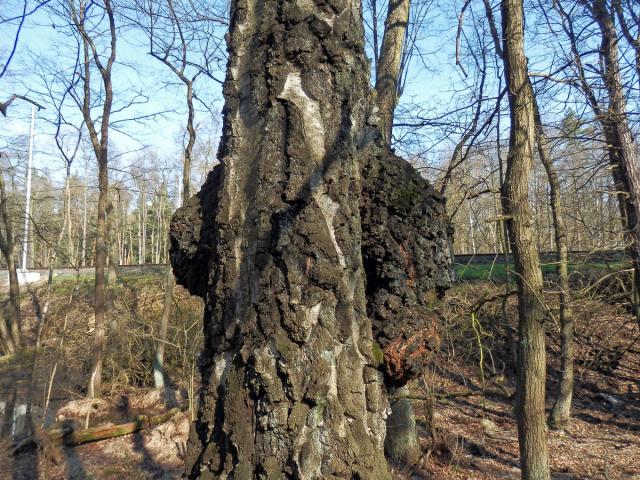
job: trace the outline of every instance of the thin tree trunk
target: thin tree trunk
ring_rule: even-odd
[[[130,226],[128,228],[129,243],[128,256],[128,264],[131,265],[135,260],[133,256],[134,255],[133,250],[134,246],[132,230]]]
[[[116,29],[114,11],[110,0],[104,0],[104,11],[109,23],[110,46],[106,63],[101,58],[93,39],[85,28],[86,5],[80,0],[77,7],[74,1],[69,3],[71,18],[75,27],[82,38],[84,58],[83,67],[83,79],[84,93],[82,113],[88,130],[98,167],[98,197],[95,250],[95,280],[94,309],[95,323],[93,356],[87,391],[89,397],[94,398],[101,395],[103,353],[106,341],[106,285],[105,270],[108,253],[108,229],[106,216],[109,197],[108,158],[110,117],[113,100],[112,69],[116,56]],[[91,80],[92,63],[99,72],[104,93],[99,131],[92,117]]]
[[[0,171],[0,215],[4,228],[4,236],[0,230],[0,248],[7,264],[9,280],[9,300],[8,309],[9,313],[8,322],[5,323],[6,319],[0,319],[1,326],[0,331],[5,348],[9,353],[13,353],[21,347],[22,340],[21,334],[20,290],[17,274],[17,265],[15,255],[16,246],[13,234],[13,227],[8,210],[8,203],[3,174]]]
[[[609,161],[617,195],[622,226],[628,244],[627,250],[632,260],[633,267],[634,314],[640,324],[640,183],[637,170],[637,160],[627,116],[625,100],[618,57],[618,36],[615,20],[616,1],[609,4],[604,0],[579,0],[590,14],[599,28],[602,40],[600,48],[604,69],[600,69],[608,96],[608,105],[606,109],[600,104],[594,90],[587,77],[575,36],[572,17],[563,7],[563,2],[557,1],[554,5],[561,15],[571,48],[574,64],[577,70],[579,83],[587,101],[601,124],[609,153]]]
[[[372,14],[372,26],[373,46],[373,50],[374,72],[378,70],[379,47],[378,28],[378,19],[377,4],[377,0],[371,0],[370,2]]]
[[[187,126],[188,138],[187,144],[184,150],[183,161],[182,186],[182,198],[186,201],[191,195],[190,188],[191,166],[191,159],[193,147],[196,139],[196,133],[194,125],[194,121],[195,111],[193,101],[193,82],[189,81],[186,83],[187,87],[187,92],[186,99],[188,110]]]
[[[388,4],[388,9],[381,50],[376,71],[376,83],[375,88],[377,96],[376,103],[378,111],[378,125],[386,142],[391,142],[394,114],[398,98],[398,90],[404,42],[408,25],[410,4],[410,0],[390,0]]]
[[[624,189],[625,197],[619,197],[624,203],[626,218],[625,232],[629,240],[629,251],[634,267],[633,283],[635,316],[640,325],[640,178],[638,174],[636,153],[632,135],[628,123],[626,103],[624,94],[618,57],[618,35],[615,23],[615,14],[613,8],[604,0],[594,0],[591,6],[592,15],[600,30],[602,38],[602,53],[604,61],[604,80],[609,99],[608,109],[602,120],[608,127],[609,136],[608,140],[613,169],[614,179],[617,174],[617,181]]]
[[[562,202],[560,181],[547,149],[547,141],[541,119],[537,100],[533,97],[534,116],[536,125],[536,143],[538,147],[538,154],[546,172],[549,183],[549,200],[553,222],[556,250],[556,268],[558,273],[560,309],[560,375],[558,393],[549,418],[550,425],[555,428],[563,428],[568,424],[571,413],[571,403],[573,395],[573,339],[575,328],[573,313],[571,306],[571,291],[569,285],[569,247],[567,243],[567,231],[564,221],[564,215],[562,209]]]
[[[66,232],[68,231],[68,223],[72,222],[68,213],[68,201],[69,197],[66,193],[71,190],[69,186],[70,178],[70,171],[68,168],[65,180],[65,191],[63,209],[63,222],[55,244],[51,245],[49,255],[49,263],[48,267],[49,271],[49,282],[52,281],[53,270],[57,257],[58,252],[61,248],[62,241]],[[66,265],[71,259],[69,246],[69,242],[67,242],[67,250],[69,254],[65,262]]]
[[[152,210],[151,220],[150,231],[151,229],[150,246],[150,263],[154,263],[155,261],[156,239],[156,229],[153,220],[153,212]],[[152,203],[152,207],[153,209],[153,205]]]
[[[87,246],[87,220],[88,222],[87,213],[87,203],[88,183],[88,179],[85,177],[83,193],[83,213],[82,236],[82,260],[81,262],[82,266],[86,266],[88,253]]]
[[[533,92],[528,78],[527,63],[524,47],[524,9],[522,0],[502,0],[504,68],[507,80],[511,120],[510,143],[503,193],[503,208],[514,258],[518,289],[519,329],[519,340],[516,409],[522,478],[526,480],[548,480],[550,476],[545,415],[545,387],[546,371],[544,327],[545,313],[542,303],[542,278],[536,243],[536,234],[531,225],[531,215],[528,198],[529,181],[533,160],[533,146],[535,139],[535,127],[533,107]]]
[[[193,85],[193,80],[189,80],[184,73],[184,68],[186,64],[186,51],[183,48],[182,69],[178,69],[167,62],[163,60],[182,81],[187,86],[186,97],[186,101],[188,110],[186,127],[188,134],[188,140],[183,153],[182,190],[178,197],[188,201],[190,195],[191,165],[192,151],[195,144],[197,134],[194,126],[195,112],[193,100],[194,96]],[[175,283],[175,279],[171,267],[169,267],[167,275],[165,300],[160,325],[160,336],[155,357],[156,361],[154,364],[154,377],[156,388],[160,388],[159,383],[163,377],[163,370],[164,348],[169,317],[173,300],[173,292]],[[168,6],[176,19],[173,9],[173,5],[169,2]],[[161,241],[163,246],[166,246],[165,238],[164,234]],[[181,206],[180,199],[177,207]]]
[[[108,203],[106,212],[107,228],[108,260],[109,260],[108,283],[113,285],[120,276],[120,261],[121,263],[117,239],[117,202],[114,207],[112,199],[108,198]]]
[[[146,260],[147,254],[146,250],[147,234],[147,208],[146,191],[142,191],[141,220],[142,237],[141,244],[141,257],[140,264],[146,264]],[[146,189],[146,184],[143,184],[143,188]]]
[[[560,322],[561,342],[561,358],[559,387],[555,402],[549,418],[550,425],[555,428],[563,428],[569,423],[572,401],[574,379],[573,358],[573,343],[575,326],[571,302],[571,297],[568,272],[568,249],[566,229],[562,205],[560,181],[548,152],[546,139],[536,98],[533,96],[534,117],[536,130],[536,141],[540,158],[547,174],[549,186],[549,203],[551,208],[555,239],[557,269],[559,285]]]
[[[173,301],[173,291],[175,284],[175,279],[170,265],[167,268],[167,275],[165,285],[165,292],[163,309],[160,321],[158,339],[155,350],[154,357],[153,366],[154,384],[156,389],[161,389],[165,388],[164,373],[164,362],[165,346],[169,319],[171,314]]]
[[[19,349],[22,344],[21,314],[20,309],[20,288],[17,273],[17,264],[15,254],[15,245],[12,241],[9,245],[12,245],[5,257],[7,264],[9,279],[9,301],[10,331],[14,345]]]
[[[94,355],[89,383],[88,394],[91,398],[100,397],[102,381],[102,369],[103,353],[106,340],[106,328],[105,324],[106,308],[106,284],[105,271],[107,256],[107,236],[106,211],[108,200],[108,169],[106,155],[99,160],[98,186],[99,190],[96,232],[95,265],[95,293],[94,310],[95,320],[94,343]]]
[[[142,191],[139,194],[139,203],[138,216],[137,214],[138,220],[138,230],[137,234],[138,240],[138,264],[144,264],[143,253],[142,231],[143,229],[142,227],[143,223],[142,216],[143,202]]]

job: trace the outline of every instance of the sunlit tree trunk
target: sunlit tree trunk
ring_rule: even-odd
[[[108,232],[106,215],[109,197],[108,158],[110,119],[113,100],[112,68],[116,57],[116,26],[111,0],[103,0],[104,13],[108,24],[107,36],[109,45],[105,52],[106,59],[101,56],[103,52],[99,51],[92,36],[95,32],[86,28],[89,22],[87,6],[84,0],[73,0],[66,4],[71,21],[82,40],[82,70],[83,96],[81,108],[84,120],[88,130],[98,169],[98,196],[95,253],[95,281],[94,312],[95,322],[93,355],[87,391],[89,397],[99,397],[101,392],[103,353],[106,341],[105,317],[106,313],[106,285],[105,270],[108,252]],[[98,70],[103,97],[100,99],[102,104],[99,128],[93,114],[92,85],[91,81],[93,68]]]
[[[545,389],[546,371],[544,327],[545,311],[542,302],[542,277],[536,243],[536,233],[533,228],[528,194],[535,136],[533,93],[528,77],[528,69],[524,46],[524,12],[522,0],[502,0],[502,12],[504,67],[508,86],[511,123],[509,149],[503,191],[503,209],[513,255],[518,291],[519,334],[517,377],[516,409],[522,478],[526,480],[548,480],[550,476],[545,415]]]
[[[614,173],[623,189],[624,195],[621,199],[624,204],[626,221],[624,226],[629,245],[628,249],[634,266],[634,303],[636,319],[640,323],[640,180],[638,172],[636,149],[627,116],[627,109],[620,70],[619,57],[618,35],[613,7],[604,0],[594,0],[589,6],[601,33],[602,41],[601,48],[604,67],[603,77],[608,95],[608,108],[602,121],[608,126],[610,154]]]
[[[410,4],[410,0],[393,0],[388,2],[388,10],[385,25],[382,45],[376,68],[376,81],[375,88],[377,96],[376,103],[378,109],[379,127],[385,140],[390,143],[392,133],[394,114],[398,99],[398,88],[400,79],[403,50],[408,27]]]
[[[550,157],[537,101],[533,94],[533,102],[536,133],[536,140],[539,156],[547,174],[550,194],[549,202],[551,207],[554,230],[559,291],[561,344],[559,388],[550,417],[550,424],[555,428],[563,428],[569,422],[572,400],[574,379],[573,366],[573,344],[575,327],[571,299],[568,270],[568,247],[566,229],[562,204],[561,187],[557,172]]]
[[[360,204],[361,176],[357,150],[364,138],[369,110],[368,62],[365,56],[359,1],[346,2],[338,13],[311,3],[291,4],[280,0],[264,4],[240,0],[232,2],[228,70],[225,84],[224,131],[219,153],[221,166],[215,169],[200,193],[185,204],[185,213],[199,201],[206,224],[199,231],[209,243],[203,277],[197,274],[197,288],[205,297],[205,349],[202,355],[203,388],[198,418],[189,438],[186,473],[193,478],[390,478],[383,453],[385,407],[380,374],[375,366],[371,321],[367,318],[360,236]],[[190,229],[196,225],[174,219],[172,230]]]

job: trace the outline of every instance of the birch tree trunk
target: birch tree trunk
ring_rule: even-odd
[[[203,238],[210,238],[213,249],[205,266],[207,283],[196,286],[205,296],[205,349],[202,356],[203,389],[198,419],[190,435],[186,468],[190,478],[390,478],[382,451],[385,403],[374,355],[371,325],[366,313],[359,205],[362,179],[356,149],[364,142],[369,111],[368,62],[364,53],[364,41],[359,3],[352,0],[320,7],[312,3],[237,1],[232,2],[228,73],[225,84],[224,131],[219,153],[222,167],[214,169],[196,200],[202,202],[203,217],[215,219],[200,229]],[[173,231],[192,227],[189,223],[177,224],[174,218]]]
[[[398,389],[421,372],[423,354],[435,349],[435,334],[424,326],[433,323],[422,307],[428,290],[446,288],[450,282],[449,229],[443,200],[409,163],[393,155],[380,134],[368,82],[369,66],[365,54],[360,3],[354,0],[321,6],[307,2],[290,3],[280,0],[265,3],[239,0],[232,2],[228,69],[225,84],[224,128],[219,152],[220,164],[211,172],[201,191],[174,214],[171,229],[171,260],[177,281],[205,299],[204,350],[201,356],[202,392],[198,417],[191,432],[187,457],[187,474],[192,478],[343,478],[390,479],[383,453],[386,403],[382,381]],[[401,352],[413,351],[416,358],[406,359]]]
[[[545,417],[545,391],[546,369],[544,327],[545,313],[542,303],[542,277],[536,243],[536,234],[531,224],[532,218],[529,205],[528,193],[530,176],[533,160],[533,147],[535,139],[535,129],[532,88],[528,76],[527,60],[524,47],[524,12],[522,0],[502,0],[502,11],[504,66],[507,81],[511,120],[509,151],[503,190],[503,209],[514,259],[518,292],[519,332],[516,407],[522,478],[526,480],[548,480],[550,476]]]

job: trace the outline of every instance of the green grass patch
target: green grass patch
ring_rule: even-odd
[[[460,281],[483,281],[492,280],[498,282],[502,282],[506,281],[507,275],[507,270],[504,264],[500,263],[486,264],[454,264],[456,276]],[[620,261],[622,262],[602,263],[578,263],[569,265],[569,273],[594,274],[604,274],[610,272],[626,269],[631,267],[630,262]],[[556,264],[542,264],[542,272],[545,277],[556,275]],[[509,270],[513,272],[513,265],[509,265]],[[514,273],[510,274],[512,281]]]

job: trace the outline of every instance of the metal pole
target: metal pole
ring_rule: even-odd
[[[30,205],[31,201],[31,189],[32,169],[33,155],[34,133],[35,121],[36,107],[32,105],[32,110],[30,130],[27,173],[25,215],[24,230],[24,234],[21,271],[26,272],[27,266],[27,260],[29,236]]]

